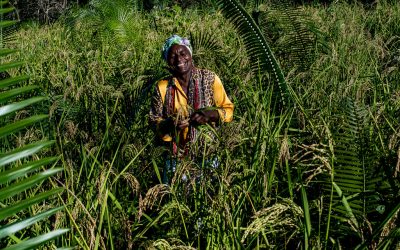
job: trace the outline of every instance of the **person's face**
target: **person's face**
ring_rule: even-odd
[[[180,45],[173,45],[169,50],[167,58],[167,63],[171,68],[174,74],[182,75],[189,72],[192,68],[193,66],[192,61],[192,57],[189,50],[186,46]]]

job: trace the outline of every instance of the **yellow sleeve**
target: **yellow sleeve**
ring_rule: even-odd
[[[214,86],[213,85],[214,91],[214,100],[219,113],[220,119],[223,122],[228,122],[232,121],[233,117],[233,114],[234,106],[226,94],[224,88],[220,79],[217,75],[215,75]]]

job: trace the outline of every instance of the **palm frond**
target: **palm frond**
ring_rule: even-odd
[[[272,76],[274,83],[278,85],[283,103],[288,103],[290,98],[289,89],[282,70],[261,30],[251,16],[237,0],[217,0],[222,10],[226,17],[234,26],[243,40],[249,58],[251,63],[251,67],[254,73],[258,75],[259,73],[263,74],[268,73]]]
[[[333,175],[332,184],[329,180],[328,186],[334,185],[338,195],[333,197],[333,210],[336,218],[347,221],[349,219],[354,229],[360,229],[357,221],[365,221],[371,213],[375,212],[379,205],[379,198],[378,185],[382,180],[382,176],[376,173],[376,158],[375,154],[370,147],[369,118],[367,110],[359,103],[355,102],[350,99],[346,99],[344,103],[344,114],[340,123],[341,125],[337,132],[333,134],[334,142],[334,167],[331,174]],[[346,202],[342,202],[344,198]]]
[[[204,30],[197,30],[193,32],[190,32],[190,39],[193,49],[193,58],[195,65],[204,68],[212,68],[217,66],[217,68],[221,65],[228,66],[228,62],[231,60],[223,50],[221,45],[220,45],[218,40],[215,35],[212,31],[203,29]]]
[[[5,20],[4,17],[5,16],[13,12],[14,12],[15,8],[9,5],[9,1],[7,0],[5,1],[1,1],[0,4],[0,16],[2,17],[0,21],[0,47],[4,47],[4,42],[9,41],[11,40],[15,30],[15,24],[19,21],[13,20]]]
[[[33,143],[17,148],[3,148],[6,152],[0,152],[0,200],[5,206],[0,211],[0,239],[6,238],[24,230],[26,228],[60,211],[64,207],[57,207],[27,218],[16,221],[13,219],[18,212],[30,209],[34,205],[44,200],[49,200],[50,197],[59,193],[64,189],[56,188],[49,191],[40,193],[24,198],[27,191],[39,185],[45,180],[54,175],[62,170],[61,168],[52,168],[48,170],[39,170],[48,165],[53,164],[57,161],[58,157],[50,157],[32,161],[31,158],[37,159],[37,155],[40,151],[53,145],[55,141],[48,141],[44,140]],[[31,95],[36,86],[18,86],[21,82],[27,80],[29,76],[23,75],[22,76],[8,77],[0,80],[0,105],[0,115],[1,119],[0,126],[0,139],[9,141],[13,139],[17,131],[23,130],[28,128],[33,124],[43,120],[49,116],[45,115],[35,115],[22,119],[17,119],[12,117],[17,113],[39,102],[43,101],[46,97],[34,96],[29,98],[23,97],[27,94]],[[66,233],[69,229],[59,229],[36,237],[23,233],[25,240],[11,246],[6,247],[5,249],[30,249],[41,245],[46,242],[55,238],[62,234]],[[23,62],[9,62],[0,65],[0,71],[5,72],[23,65]],[[4,57],[16,52],[15,50],[5,49],[0,49],[0,56]],[[12,22],[2,21],[1,28],[14,23]],[[0,15],[12,10],[11,8],[1,9]],[[2,8],[5,1],[1,1],[0,5]],[[10,225],[7,221],[15,221]]]
[[[127,42],[131,36],[134,36],[137,30],[134,26],[133,14],[134,9],[130,3],[122,0],[115,1],[109,0],[91,0],[89,3],[87,8],[80,9],[71,15],[71,17],[67,20],[67,24],[70,29],[78,25],[90,26],[91,30],[95,30],[94,35],[100,36],[101,39],[110,39],[116,42],[121,43]]]
[[[301,10],[291,5],[286,1],[284,1],[273,5],[275,9],[280,13],[278,15],[284,31],[284,40],[281,47],[285,54],[289,57],[287,61],[304,71],[308,69],[313,62],[315,57],[316,40],[316,36],[309,25],[309,22]]]
[[[221,50],[221,46],[218,45],[217,40],[212,33],[207,31],[202,32],[196,31],[198,32],[191,32],[190,34],[190,38],[191,44],[195,53],[200,50],[203,49],[211,51],[217,51]]]

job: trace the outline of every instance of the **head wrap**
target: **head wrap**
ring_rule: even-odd
[[[162,56],[164,60],[167,60],[167,58],[169,50],[172,46],[173,45],[177,44],[178,45],[182,45],[188,48],[189,51],[192,56],[192,47],[189,40],[187,38],[183,38],[177,35],[172,35],[174,36],[169,37],[165,42],[162,49]]]

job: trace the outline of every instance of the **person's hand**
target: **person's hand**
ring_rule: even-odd
[[[189,119],[184,119],[186,120],[181,120],[177,122],[176,126],[178,130],[182,130],[189,126]]]
[[[195,125],[203,125],[210,122],[214,122],[218,121],[219,117],[218,111],[214,110],[205,110],[201,111],[197,111],[194,113],[192,115],[190,119],[191,122]]]

